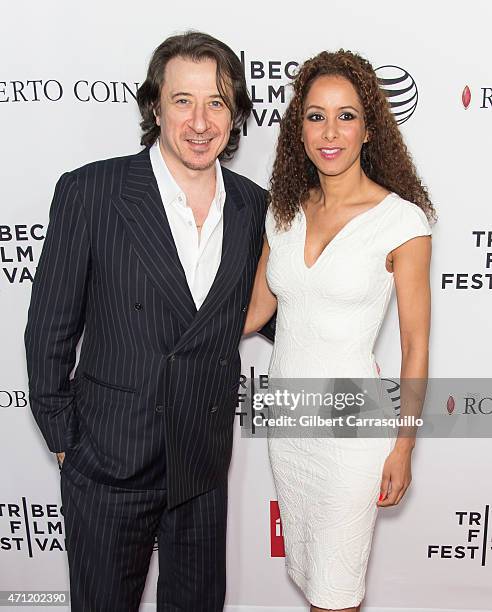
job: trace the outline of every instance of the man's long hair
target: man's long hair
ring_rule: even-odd
[[[217,68],[216,79],[218,90],[231,113],[233,125],[227,145],[218,158],[224,160],[231,159],[238,148],[242,127],[252,111],[252,102],[247,89],[243,66],[237,56],[229,46],[208,34],[194,31],[188,31],[182,34],[169,37],[155,49],[149,64],[146,80],[142,83],[137,92],[137,101],[142,118],[140,125],[142,129],[141,145],[151,146],[159,136],[160,128],[156,123],[154,111],[159,111],[160,95],[164,79],[165,67],[172,58],[179,57],[197,62],[207,59],[215,60]]]

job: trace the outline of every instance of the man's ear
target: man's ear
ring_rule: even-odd
[[[153,107],[153,112],[157,126],[160,126],[160,118],[159,113],[160,109],[158,108]]]

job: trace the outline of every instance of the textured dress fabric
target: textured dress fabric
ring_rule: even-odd
[[[266,231],[270,252],[267,268],[267,282],[278,301],[276,334],[269,370],[270,379],[331,378],[354,378],[379,379],[373,348],[386,313],[394,285],[393,274],[386,270],[386,257],[389,252],[412,238],[432,234],[424,210],[391,192],[377,205],[355,216],[338,232],[311,267],[306,266],[304,256],[306,217],[301,207],[288,230],[277,230],[271,207],[267,212]],[[378,509],[377,504],[384,462],[396,442],[394,434],[374,438],[330,437],[268,437],[269,453],[282,522],[288,574],[300,588],[310,603],[321,608],[338,609],[360,605],[365,593],[365,577]]]

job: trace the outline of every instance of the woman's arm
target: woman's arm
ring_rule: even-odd
[[[401,352],[402,352],[400,379],[401,417],[406,415],[420,417],[424,401],[428,374],[431,307],[430,274],[431,236],[421,236],[408,241],[393,252],[393,264],[399,319]],[[398,437],[397,446],[415,446],[415,435],[410,435],[409,430],[403,430],[404,435]]]
[[[428,373],[431,302],[430,279],[431,236],[420,236],[406,242],[392,252],[393,260],[393,268],[397,299],[402,357],[400,378],[401,416],[411,416],[420,417],[425,397]],[[411,427],[400,427],[394,450],[389,456],[385,464],[381,486],[382,500],[377,505],[389,506],[398,504],[411,482],[411,454],[415,444],[416,430]],[[391,481],[391,491],[388,495],[388,486]]]
[[[251,299],[249,305],[243,333],[246,334],[257,331],[265,325],[272,317],[277,307],[277,300],[275,296],[269,289],[266,278],[266,268],[270,251],[267,239],[265,237],[261,256],[258,264]]]

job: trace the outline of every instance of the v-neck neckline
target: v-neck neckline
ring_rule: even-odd
[[[390,192],[377,204],[353,217],[346,223],[342,227],[325,246],[311,266],[307,266],[305,259],[305,252],[307,237],[307,218],[303,206],[300,204],[300,209],[304,224],[304,228],[302,248],[302,262],[305,270],[310,271],[314,269],[319,261],[328,250],[331,245],[336,241],[354,221],[380,208],[389,200],[391,196],[395,195],[394,192]]]

